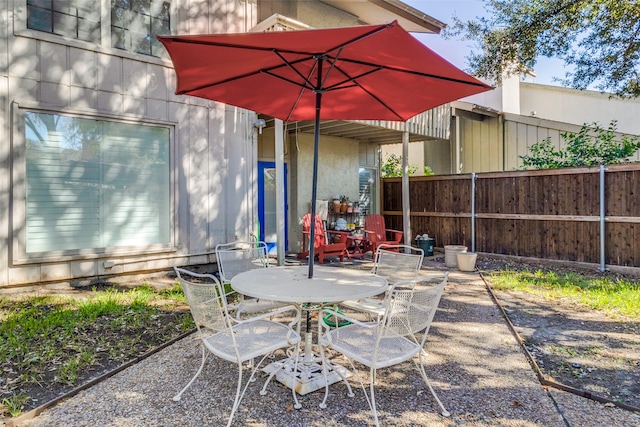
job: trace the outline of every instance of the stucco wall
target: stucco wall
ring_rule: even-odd
[[[346,195],[352,200],[358,200],[359,147],[357,141],[349,139],[328,137],[321,137],[319,147],[317,199],[321,200],[328,199],[335,195]],[[289,251],[294,252],[300,252],[302,238],[301,221],[303,216],[310,211],[310,205],[312,189],[313,157],[313,146],[314,138],[312,134],[298,134],[297,141],[294,135],[290,140],[290,154],[292,166],[290,193],[290,216]]]

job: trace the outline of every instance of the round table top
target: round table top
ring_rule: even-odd
[[[239,274],[231,279],[231,285],[234,290],[242,294],[253,297],[285,302],[302,303],[335,303],[347,300],[370,297],[384,292],[388,285],[387,280],[379,276],[361,270],[333,267],[314,266],[314,278],[308,279],[308,266],[304,266],[289,266],[250,270]]]

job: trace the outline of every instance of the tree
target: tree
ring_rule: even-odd
[[[381,166],[382,177],[398,177],[402,176],[402,156],[391,153],[387,157]],[[410,175],[414,174],[417,169],[416,165],[409,165],[408,171]]]
[[[387,157],[381,166],[382,177],[402,177],[402,156],[391,153]],[[415,174],[419,168],[415,165],[409,165],[408,172],[410,176]],[[427,176],[434,175],[434,174],[430,167],[424,165],[424,175]]]
[[[500,83],[502,77],[524,72],[534,67],[539,56],[561,58],[569,70],[559,81],[570,88],[585,89],[592,85],[600,90],[610,92],[622,97],[640,97],[640,3],[636,0],[487,0],[488,18],[479,18],[466,22],[454,17],[454,25],[444,33],[449,37],[459,36],[468,40],[481,41],[481,53],[472,52],[468,58],[471,72],[480,77]]]
[[[565,132],[561,134],[567,148],[557,150],[548,138],[529,147],[531,155],[519,156],[523,161],[521,169],[545,169],[578,166],[590,166],[622,163],[640,149],[640,138],[625,135],[618,141],[614,140],[616,133],[616,123],[614,119],[606,130],[595,123],[591,125],[584,124],[578,133]]]

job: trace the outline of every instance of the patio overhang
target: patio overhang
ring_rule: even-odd
[[[404,133],[408,132],[409,142],[414,142],[434,140],[448,140],[450,133],[450,105],[446,104],[420,114],[412,118],[405,123],[388,121],[374,120],[349,121],[335,120],[320,121],[319,135],[354,139],[360,141],[381,145],[386,144],[397,144],[402,142]],[[314,121],[308,121],[290,122],[287,126],[287,132],[291,134],[296,132],[314,134]],[[259,116],[266,121],[266,127],[272,127],[275,123],[271,117]]]

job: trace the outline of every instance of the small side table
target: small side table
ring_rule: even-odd
[[[366,237],[365,235],[348,235],[347,238],[347,248],[349,252],[349,257],[359,257],[360,259],[364,258],[365,254],[364,250]]]

